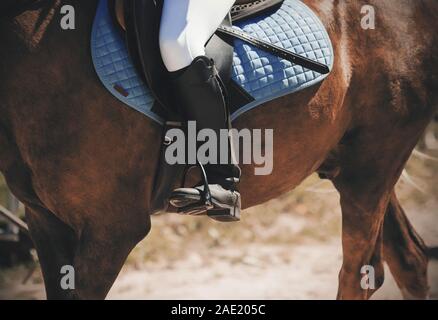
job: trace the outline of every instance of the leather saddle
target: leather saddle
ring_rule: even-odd
[[[117,22],[124,30],[130,55],[154,96],[156,103],[154,110],[166,120],[175,120],[178,116],[168,100],[169,94],[168,73],[162,61],[159,48],[158,38],[162,8],[164,0],[113,0],[113,11]],[[215,33],[206,45],[206,55],[214,60],[219,73],[227,88],[231,101],[230,111],[232,112],[241,106],[250,102],[254,99],[245,92],[231,80],[231,71],[233,55],[233,39],[230,35]],[[222,22],[221,27],[232,27],[232,21],[236,21],[256,15],[280,6],[284,0],[237,0],[230,13]]]
[[[169,100],[171,89],[168,78],[169,74],[163,63],[160,52],[158,39],[161,15],[164,0],[110,0],[109,5],[114,19],[124,33],[130,57],[155,99],[154,111],[166,120],[163,127],[162,146],[154,182],[154,187],[151,199],[151,213],[165,210],[173,212],[172,208],[168,208],[168,199],[172,190],[179,186],[184,185],[185,175],[190,168],[185,165],[170,165],[166,162],[164,157],[166,149],[172,142],[166,136],[167,131],[176,127],[184,130],[184,122]],[[233,40],[237,38],[298,64],[308,67],[321,73],[329,72],[328,67],[302,57],[270,44],[235,31],[231,22],[267,12],[281,6],[284,0],[237,0],[230,12],[216,32],[210,39],[206,45],[206,55],[214,60],[220,75],[227,89],[230,112],[234,111],[254,100],[254,99],[231,79],[231,72],[233,57]]]

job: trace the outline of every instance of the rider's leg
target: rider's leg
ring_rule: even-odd
[[[219,130],[229,128],[228,121],[229,115],[225,97],[225,90],[213,62],[205,56],[205,44],[225,17],[235,0],[165,0],[160,33],[160,48],[166,66],[171,73],[172,82],[174,87],[175,102],[186,120],[194,120],[198,130],[205,129],[213,129],[219,138]],[[216,208],[228,210],[233,217],[238,216],[240,211],[240,194],[234,190],[234,186],[240,175],[240,169],[229,160],[229,164],[210,164],[205,166],[213,202]],[[171,203],[189,213],[191,209],[184,210],[200,201],[202,193],[202,186],[195,188],[184,188],[175,190],[171,197]],[[218,142],[217,155],[217,161],[220,156]]]
[[[174,72],[189,66],[196,57],[205,55],[205,44],[212,35],[228,13],[235,1],[236,0],[165,0],[162,14],[159,39],[160,43],[160,48],[163,61],[168,71]]]

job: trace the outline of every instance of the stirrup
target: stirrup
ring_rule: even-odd
[[[238,204],[232,208],[224,208],[216,207],[213,203],[211,193],[206,174],[204,167],[201,163],[197,163],[201,170],[203,182],[203,190],[198,190],[200,193],[200,201],[196,202],[180,208],[178,208],[177,213],[184,215],[200,215],[205,214],[214,220],[221,222],[233,222],[240,221],[240,196],[237,198]],[[185,176],[183,182],[183,187],[185,183]]]
[[[210,190],[206,173],[204,166],[197,160],[197,165],[201,171],[201,176],[203,183],[204,188],[201,192],[201,199],[200,201],[181,208],[178,208],[177,213],[185,215],[199,215],[208,211],[214,208],[213,204]],[[186,170],[183,181],[183,187],[185,183],[185,177],[187,172]]]

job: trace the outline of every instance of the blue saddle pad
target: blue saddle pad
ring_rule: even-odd
[[[129,106],[161,124],[164,120],[151,110],[155,100],[151,93],[138,74],[129,57],[128,51],[123,37],[114,25],[108,7],[108,0],[100,0],[92,30],[91,45],[92,57],[96,72],[104,85],[114,96]],[[251,95],[255,100],[236,111],[232,116],[233,120],[242,114],[270,100],[293,93],[318,83],[323,80],[326,76],[294,64],[250,45],[239,40],[235,40],[232,73],[232,79]],[[324,26],[319,19],[305,4],[298,0],[285,0],[280,8],[270,13],[238,22],[234,27],[239,28],[249,34],[291,51],[332,67],[334,59],[332,44]]]

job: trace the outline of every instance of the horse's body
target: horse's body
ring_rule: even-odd
[[[157,124],[120,103],[105,90],[94,73],[89,50],[89,36],[97,1],[76,2],[76,30],[62,30],[59,26],[61,0],[41,2],[37,10],[25,12],[15,18],[3,18],[0,24],[0,71],[0,167],[12,191],[26,206],[27,219],[40,259],[49,298],[104,298],[130,251],[150,231],[149,203],[158,156],[161,129]],[[315,171],[332,181],[340,193],[343,216],[343,241],[344,261],[340,275],[339,298],[368,298],[374,291],[360,288],[360,267],[370,264],[376,268],[377,289],[383,281],[382,258],[387,261],[400,288],[412,297],[425,298],[428,292],[426,247],[408,222],[395,196],[394,186],[409,156],[437,106],[438,81],[436,77],[438,50],[436,31],[438,27],[438,5],[435,0],[373,1],[304,0],[320,17],[329,31],[337,55],[331,75],[320,85],[268,103],[239,118],[234,125],[238,128],[274,128],[274,171],[270,176],[254,176],[252,166],[243,166],[243,178],[240,186],[244,207],[254,206],[292,189]],[[75,266],[77,288],[73,291],[63,291],[59,285],[61,265]],[[362,5],[371,4],[376,8],[376,30],[362,30],[360,23]]]

